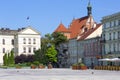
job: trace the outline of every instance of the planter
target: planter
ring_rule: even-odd
[[[79,63],[77,64],[73,64],[72,67],[73,70],[86,70],[87,69],[87,65],[86,67],[83,63]]]
[[[87,66],[81,66],[81,70],[86,70],[87,68]]]
[[[37,67],[35,65],[31,65],[31,69],[35,69]]]
[[[48,64],[48,69],[52,69],[53,68],[52,64]]]
[[[77,65],[73,65],[72,68],[73,70],[77,70]]]
[[[44,69],[46,67],[43,65],[39,65],[38,68],[40,69]]]

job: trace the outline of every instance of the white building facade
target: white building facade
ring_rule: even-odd
[[[29,54],[34,54],[34,51],[41,48],[41,36],[39,32],[35,30],[31,27],[26,27],[28,28],[23,28],[16,30],[11,30],[8,28],[1,28],[0,31],[0,62],[2,65],[3,61],[3,57],[5,53],[9,53],[12,49],[14,52],[15,56],[17,55],[24,54],[28,55]]]
[[[103,49],[102,48],[103,57],[120,57],[120,12],[107,16],[103,17],[102,20],[103,26],[103,30],[102,39],[104,43],[103,43],[102,47]]]

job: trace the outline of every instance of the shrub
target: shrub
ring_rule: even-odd
[[[37,66],[39,65],[39,61],[34,61],[33,64]]]

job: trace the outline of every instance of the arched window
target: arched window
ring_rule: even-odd
[[[33,42],[33,44],[36,44],[36,39],[34,37]]]
[[[5,48],[3,48],[3,53],[5,53]]]
[[[31,39],[29,37],[29,39],[28,42],[29,40],[28,44],[31,44]]]
[[[26,39],[24,37],[23,42],[23,44],[26,44]]]
[[[31,47],[29,47],[28,50],[29,53],[31,53]]]
[[[34,47],[33,50],[33,52],[37,49]]]
[[[14,44],[14,40],[12,38],[11,43],[13,46]]]
[[[5,39],[2,40],[3,45],[5,45]]]
[[[26,47],[24,47],[23,50],[24,53],[26,53]]]

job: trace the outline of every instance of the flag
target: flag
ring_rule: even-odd
[[[29,16],[28,15],[27,20],[29,20]]]

